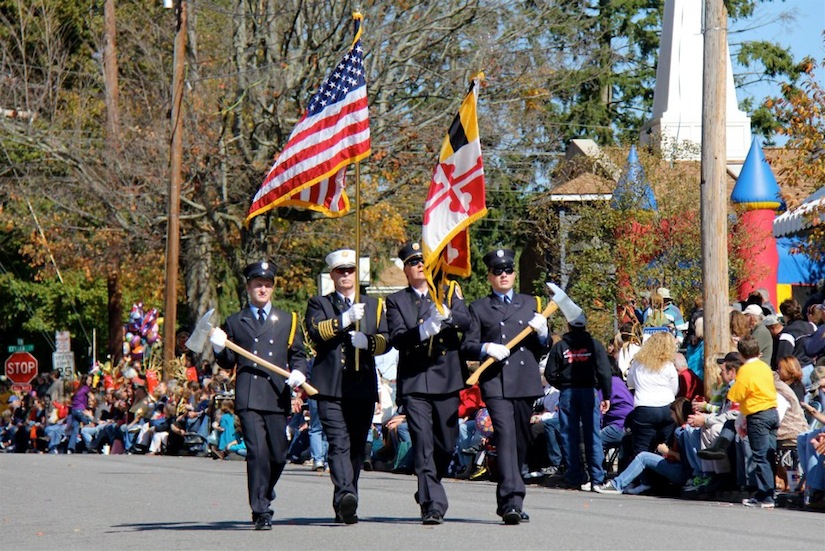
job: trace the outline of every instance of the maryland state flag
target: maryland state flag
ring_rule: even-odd
[[[425,272],[433,299],[438,307],[445,302],[448,275],[469,276],[471,272],[468,226],[487,214],[485,191],[485,182],[477,119],[478,86],[484,75],[480,72],[472,80],[469,91],[451,125],[442,145],[438,164],[435,169],[424,210],[422,233],[422,246],[425,265]]]
[[[363,18],[360,13],[354,13],[355,35],[351,48],[330,74],[310,101],[307,111],[293,130],[286,145],[254,197],[245,221],[247,226],[252,218],[276,207],[293,206],[311,209],[330,217],[341,217],[349,211],[349,200],[345,191],[345,175],[347,166],[365,159],[370,153],[370,134],[366,84],[361,43],[361,23]]]

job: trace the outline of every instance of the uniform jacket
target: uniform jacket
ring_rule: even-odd
[[[355,329],[354,323],[347,327],[342,327],[342,314],[348,309],[342,297],[336,291],[321,297],[312,297],[309,301],[305,318],[305,326],[309,337],[315,348],[316,354],[311,373],[311,384],[318,389],[320,396],[340,399],[344,397],[377,401],[377,379],[375,367],[375,356],[383,354],[388,350],[387,324],[382,301],[371,296],[362,296],[360,300],[365,304],[365,316],[360,322],[360,330],[368,337],[368,349],[359,351],[359,370],[355,371],[355,349],[352,345],[349,333]]]
[[[429,299],[423,299],[410,287],[387,296],[387,317],[391,345],[400,351],[397,373],[397,403],[402,404],[400,398],[405,394],[434,395],[456,393],[463,388],[467,373],[460,355],[461,334],[470,328],[471,321],[469,312],[457,289],[453,288],[447,298],[452,317],[443,322],[441,332],[425,341],[420,340],[419,327],[426,317],[431,304]]]
[[[470,307],[472,322],[471,328],[465,335],[463,350],[468,359],[481,359],[483,344],[487,342],[506,344],[526,328],[540,305],[535,297],[524,294],[514,293],[511,304],[505,305],[496,294],[492,293],[473,302]],[[492,397],[505,398],[535,398],[544,394],[540,376],[538,360],[547,351],[547,347],[541,344],[537,335],[533,332],[511,350],[511,355],[502,362],[496,362],[481,375],[479,382],[485,400]]]
[[[260,325],[250,309],[246,308],[239,312],[228,317],[223,327],[229,340],[267,361],[285,369],[297,369],[303,373],[307,374],[307,367],[303,336],[296,314],[277,309],[273,306],[264,325]],[[256,363],[225,348],[216,358],[221,367],[230,369],[237,364],[237,373],[235,389],[235,406],[238,411],[248,409],[273,412],[286,413],[290,411],[291,389],[285,385],[285,378],[272,372]]]

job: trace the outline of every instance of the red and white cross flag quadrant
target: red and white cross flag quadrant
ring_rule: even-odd
[[[441,268],[444,272],[464,276],[469,275],[469,238],[466,231],[470,224],[486,214],[485,182],[476,111],[478,82],[474,80],[470,90],[463,102],[442,145],[439,163],[434,172],[424,211],[422,233],[422,245],[426,264],[431,267],[436,263],[437,257],[441,256]]]

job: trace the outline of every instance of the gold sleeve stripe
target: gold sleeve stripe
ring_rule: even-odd
[[[542,308],[541,297],[537,296],[535,296],[536,301],[537,305],[536,311],[540,313],[542,312]]]
[[[383,300],[382,298],[378,298],[377,304],[376,319],[376,331],[380,323],[381,317],[384,310]]]
[[[318,330],[321,337],[325,341],[333,339],[335,336],[335,331],[334,320],[324,320],[318,324]]]
[[[288,347],[291,347],[294,341],[295,334],[297,329],[297,312],[292,312],[292,322],[288,342]]]
[[[384,353],[387,349],[387,341],[384,336],[379,334],[380,335],[375,335],[373,341],[374,343],[373,350],[370,352],[374,355],[380,355]]]

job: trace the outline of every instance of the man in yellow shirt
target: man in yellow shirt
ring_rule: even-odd
[[[739,403],[740,413],[745,417],[749,444],[751,449],[757,484],[757,490],[753,497],[743,500],[743,505],[750,507],[774,508],[774,475],[771,466],[774,460],[776,447],[776,434],[779,423],[777,408],[777,395],[773,379],[773,373],[769,365],[760,360],[760,349],[758,341],[751,337],[746,337],[740,340],[737,347],[745,362],[737,371],[736,378],[727,395],[729,400]]]

